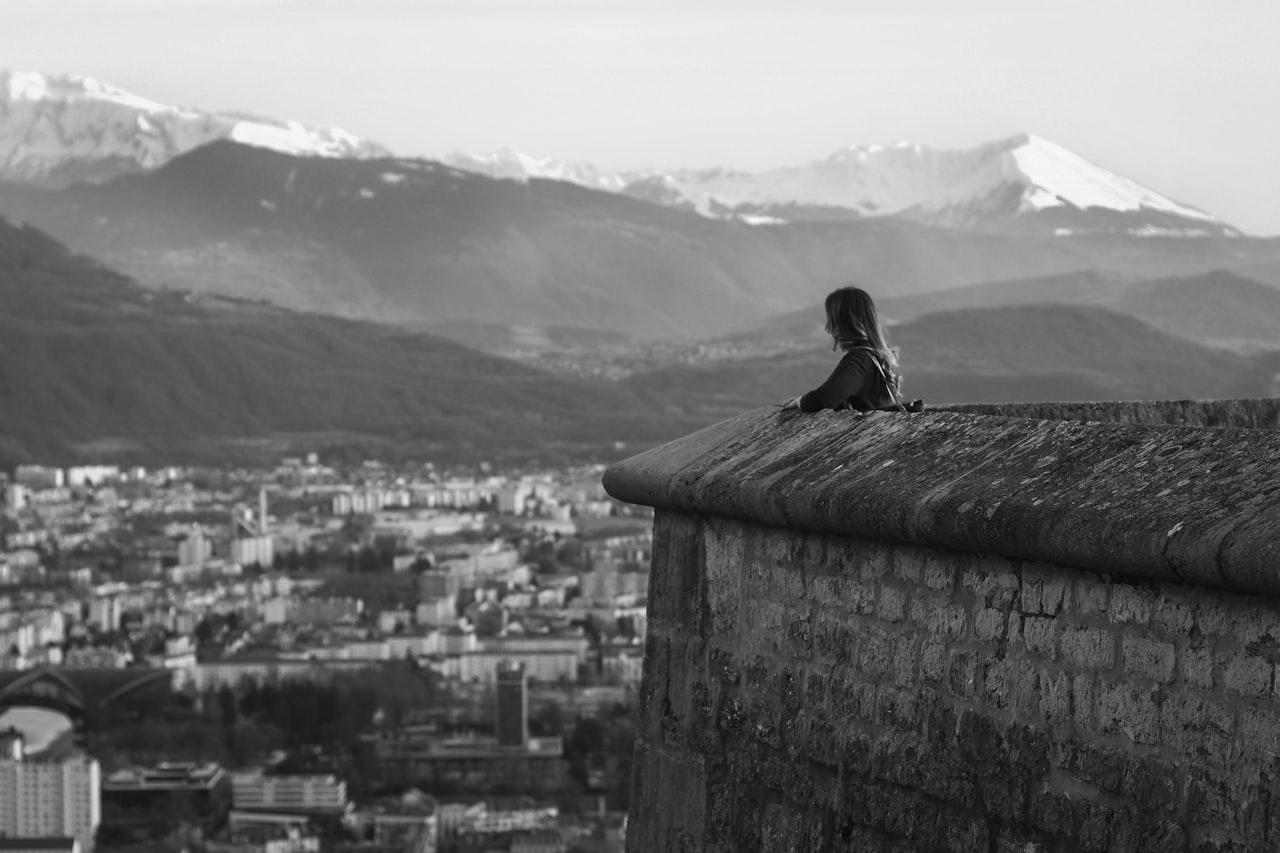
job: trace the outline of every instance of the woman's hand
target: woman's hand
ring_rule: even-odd
[[[800,395],[778,404],[777,419],[779,423],[789,420],[800,413]]]

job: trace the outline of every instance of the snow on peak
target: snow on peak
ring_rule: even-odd
[[[131,171],[155,168],[191,149],[222,138],[297,155],[358,158],[390,156],[386,148],[337,129],[308,127],[298,123],[163,105],[87,76],[0,71],[0,114],[6,117],[0,128],[0,178],[25,183],[63,183],[74,180],[103,180]]]
[[[1215,222],[1216,218],[1196,208],[1176,202],[1132,180],[1095,165],[1079,155],[1040,137],[1027,134],[1009,152],[1028,185],[1028,191],[1023,198],[1024,209],[1039,210],[1068,204],[1078,208],[1101,208],[1120,211],[1154,210],[1187,218]]]
[[[665,174],[664,195],[668,202],[704,212],[803,206],[846,208],[867,215],[902,215],[947,224],[1032,214],[1053,208],[1171,215],[1227,227],[1212,215],[1166,197],[1130,179],[1097,166],[1078,155],[1035,134],[1021,133],[969,149],[947,151],[909,142],[843,147],[825,158],[802,165],[749,174],[719,170],[682,171]],[[647,198],[654,185],[651,178],[642,192],[627,191]]]
[[[610,192],[620,192],[629,180],[625,174],[607,172],[587,163],[559,161],[548,157],[536,157],[508,148],[503,148],[492,151],[480,153],[451,152],[440,159],[449,166],[495,178],[522,181],[533,179],[543,179],[563,181]]]

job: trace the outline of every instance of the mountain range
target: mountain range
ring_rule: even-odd
[[[853,279],[888,297],[987,282],[1095,270],[1132,279],[1191,274],[1252,264],[1280,284],[1280,241],[1213,235],[1194,238],[1101,233],[1067,238],[931,226],[902,217],[869,217],[846,221],[803,221],[765,227],[714,219],[628,197],[551,180],[499,181],[427,160],[302,157],[221,140],[178,156],[156,171],[58,189],[0,185],[0,213],[43,228],[57,239],[148,286],[267,300],[290,308],[411,325],[468,322],[599,329],[642,338],[715,336],[820,299],[833,284]]]
[[[1090,271],[1027,279],[1016,279],[883,299],[878,304],[880,314],[891,328],[922,316],[939,312],[1036,304],[1094,306],[1109,309],[1186,340],[1219,349],[1246,354],[1280,348],[1280,289],[1222,269],[1192,276],[1136,280]],[[761,347],[791,342],[809,345],[826,338],[818,321],[823,316],[820,302],[778,316],[727,337],[731,341],[752,342]]]
[[[145,289],[33,230],[0,222],[0,469],[24,460],[96,458],[225,460],[281,447],[380,446],[437,458],[578,459],[617,455],[616,445],[653,444],[703,424],[661,397],[603,382],[558,377],[429,336],[382,325],[288,311],[262,303]]]
[[[531,157],[508,150],[485,155],[455,154],[445,158],[451,165],[497,177],[524,180],[535,177],[571,181],[591,188],[616,192],[718,218],[738,218],[758,224],[875,216],[898,216],[933,225],[1064,236],[1085,233],[1126,233],[1138,236],[1239,236],[1240,231],[1210,214],[1171,199],[1042,138],[1024,133],[966,150],[943,150],[910,143],[848,147],[811,163],[756,173],[719,169],[608,173],[586,164]]]
[[[620,175],[516,155],[453,157],[450,163],[399,157],[341,132],[161,106],[89,79],[0,76],[0,216],[0,327],[0,458],[176,453],[223,459],[228,452],[280,445],[389,444],[423,454],[603,457],[669,439],[720,417],[814,387],[832,366],[821,324],[821,297],[836,284],[854,281],[873,291],[901,349],[910,394],[935,402],[1269,395],[1280,392],[1280,241],[1249,238],[1217,218],[1102,169],[1044,140],[1024,134],[961,153],[914,146],[846,149],[813,164],[756,175],[720,170]]]
[[[42,186],[64,186],[77,181],[99,182],[123,175],[158,168],[174,157],[215,140],[226,139],[300,155],[354,158],[390,155],[388,149],[338,129],[305,127],[301,123],[160,104],[89,77],[0,70],[0,180]]]
[[[252,460],[302,448],[452,460],[601,460],[679,436],[731,414],[806,390],[824,379],[835,357],[816,342],[773,353],[705,364],[667,363],[612,381],[554,375],[432,336],[386,325],[294,312],[256,301],[145,289],[27,227],[0,224],[0,467],[31,459]],[[1248,358],[1184,340],[1111,310],[1094,306],[1033,304],[932,312],[894,326],[894,341],[902,350],[908,392],[931,402],[1246,396],[1276,393],[1280,359]]]

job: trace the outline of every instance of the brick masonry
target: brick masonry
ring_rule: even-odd
[[[1051,565],[661,510],[657,513],[629,851],[1058,851],[1259,851],[1280,849],[1280,605],[1274,599],[1161,580],[1138,579]]]

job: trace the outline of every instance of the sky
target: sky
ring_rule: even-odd
[[[0,0],[0,64],[11,70],[85,74],[161,103],[238,111],[344,129],[382,143],[403,157],[503,149],[614,168],[719,166],[757,171],[819,159],[844,146],[909,141],[942,148],[965,148],[1025,131],[1032,132],[1179,201],[1200,207],[1252,234],[1280,236],[1280,2],[1269,0],[623,0]]]

